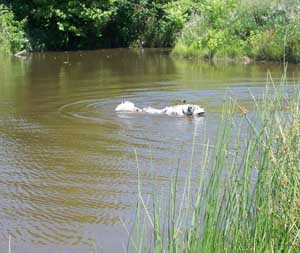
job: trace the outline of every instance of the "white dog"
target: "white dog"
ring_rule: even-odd
[[[164,114],[178,116],[200,116],[204,114],[205,110],[197,105],[187,104],[186,104],[171,106],[166,107],[162,109],[158,109],[150,107],[147,107],[142,109],[135,106],[135,104],[129,101],[125,101],[120,104],[116,107],[115,111],[124,112],[143,112],[153,114]]]

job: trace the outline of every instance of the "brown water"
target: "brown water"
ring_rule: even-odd
[[[171,172],[176,166],[182,144],[184,148],[180,168],[180,179],[185,177],[189,161],[194,130],[197,126],[197,143],[201,143],[205,136],[213,140],[218,126],[222,104],[227,93],[237,98],[246,106],[250,104],[249,88],[254,95],[260,95],[263,91],[268,69],[276,81],[281,77],[282,66],[274,64],[223,64],[214,65],[203,62],[170,58],[167,51],[157,50],[134,51],[124,50],[103,50],[87,52],[52,53],[33,54],[24,59],[0,57],[0,246],[0,252],[8,252],[8,235],[12,236],[12,252],[96,252],[123,252],[123,247],[127,242],[127,235],[122,225],[121,220],[130,226],[134,218],[137,184],[137,169],[134,150],[138,153],[143,191],[150,191],[152,174],[158,177],[159,186],[166,185]],[[146,106],[163,107],[184,99],[204,107],[207,112],[205,117],[197,119],[135,114],[116,114],[113,109],[123,100],[131,100],[141,107]],[[287,72],[291,82],[299,78],[299,67],[290,65]],[[193,166],[197,167],[197,149]]]

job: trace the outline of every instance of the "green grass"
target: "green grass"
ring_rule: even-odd
[[[229,99],[225,106],[221,125],[219,129],[216,143],[212,146],[207,140],[202,152],[202,163],[197,171],[192,171],[193,166],[192,161],[183,188],[178,182],[178,168],[174,175],[170,177],[169,194],[165,195],[160,194],[158,185],[154,186],[153,194],[147,200],[143,194],[142,183],[139,179],[136,223],[134,232],[131,236],[128,248],[129,252],[263,252],[300,252],[300,111],[300,90],[296,85],[293,91],[287,91],[285,76],[279,85],[275,85],[270,76],[263,97],[259,100],[253,97],[254,112],[250,113],[233,99]],[[237,113],[242,113],[242,118],[236,117]],[[191,149],[196,145],[194,140]]]

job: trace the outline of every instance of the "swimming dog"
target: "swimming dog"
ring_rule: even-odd
[[[169,106],[162,109],[158,109],[151,107],[146,107],[142,109],[135,106],[135,104],[129,101],[124,101],[115,108],[115,111],[120,112],[142,112],[152,114],[164,114],[176,116],[202,116],[205,112],[203,108],[199,107],[198,105],[188,104],[184,104],[172,106]]]

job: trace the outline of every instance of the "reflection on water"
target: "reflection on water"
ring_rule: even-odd
[[[214,139],[219,120],[221,107],[227,94],[237,97],[241,103],[248,105],[250,97],[248,90],[257,95],[262,93],[268,70],[275,80],[281,77],[282,66],[274,64],[223,64],[213,65],[207,62],[173,59],[168,55],[168,51],[156,50],[133,51],[125,50],[102,50],[90,52],[50,53],[32,54],[27,59],[10,58],[1,58],[0,65],[0,224],[0,251],[7,251],[8,235],[12,236],[13,252],[54,252],[93,252],[95,247],[104,252],[121,252],[123,243],[126,243],[127,236],[120,222],[121,218],[127,223],[133,219],[136,197],[137,172],[134,150],[138,155],[145,193],[151,190],[151,176],[154,172],[162,186],[167,184],[168,177],[175,167],[182,145],[184,150],[181,161],[180,178],[185,178],[189,162],[194,129],[197,128],[197,143],[201,144],[205,138]],[[116,114],[113,108],[124,99],[133,101],[141,107],[148,106],[163,107],[184,99],[191,103],[198,104],[206,109],[207,113],[204,118],[179,118],[160,115]],[[299,76],[299,67],[290,65],[288,70],[290,81],[297,80]],[[201,159],[199,155],[200,145],[196,147],[194,166],[198,166]]]

